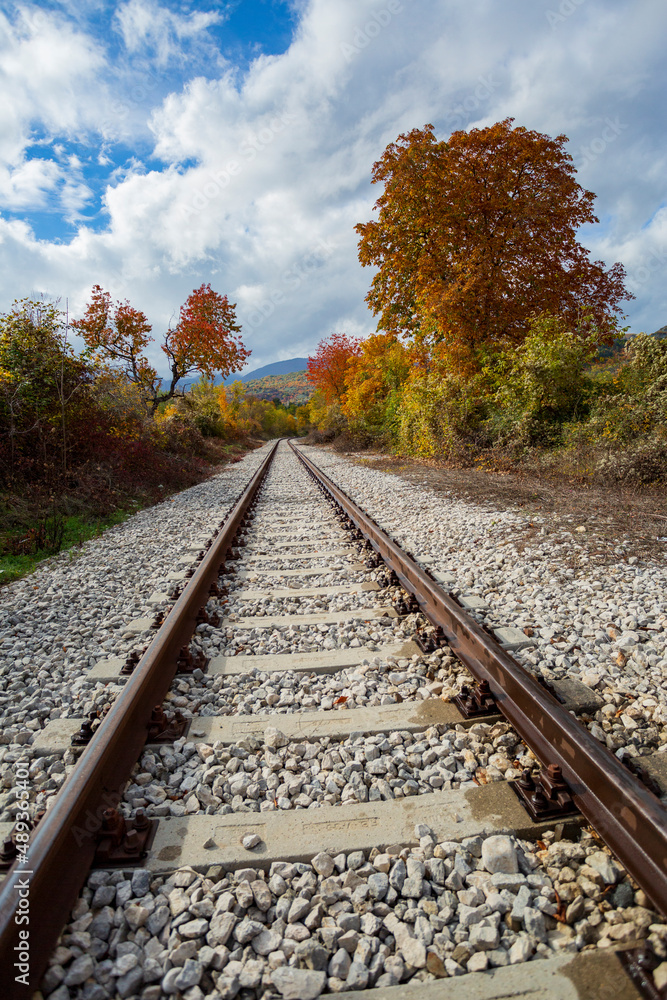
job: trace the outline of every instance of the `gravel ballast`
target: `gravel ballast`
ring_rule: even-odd
[[[69,550],[41,564],[34,574],[3,587],[0,611],[0,783],[5,792],[0,799],[0,819],[9,819],[6,809],[12,798],[13,764],[33,740],[34,733],[52,719],[84,715],[96,705],[112,701],[119,688],[109,684],[92,690],[85,672],[98,661],[111,656],[125,656],[134,649],[145,646],[154,633],[147,629],[139,633],[127,627],[138,619],[154,619],[156,612],[169,606],[168,598],[160,604],[148,603],[154,593],[166,593],[177,585],[169,576],[193,562],[202,542],[211,536],[267,453],[267,444],[210,479],[136,515],[76,550]],[[52,791],[64,780],[61,760],[45,764],[56,769],[47,777]],[[42,769],[35,763],[33,775]]]
[[[664,928],[650,909],[637,903],[621,869],[590,835],[583,834],[579,842],[555,842],[549,833],[539,844],[500,834],[437,844],[427,826],[414,828],[419,847],[315,855],[310,863],[273,862],[267,871],[251,864],[228,874],[215,865],[202,874],[186,867],[161,878],[145,872],[92,872],[44,977],[43,990],[53,1000],[105,1000],[114,997],[156,1000],[164,995],[194,1000],[242,997],[318,997],[321,993],[390,986],[407,981],[453,977],[591,947],[610,948],[648,936],[660,949]]]
[[[589,723],[592,732],[615,753],[639,755],[667,749],[667,569],[662,554],[641,563],[636,555],[625,559],[623,538],[614,549],[617,558],[603,567],[587,564],[587,528],[572,521],[545,527],[545,518],[479,505],[408,483],[397,476],[367,468],[323,448],[306,448],[313,461],[372,516],[385,531],[429,569],[452,573],[456,580],[450,589],[456,595],[475,595],[484,599],[489,608],[472,614],[490,627],[514,626],[527,633],[533,644],[512,654],[528,669],[549,680],[574,677],[595,690],[607,702]]]
[[[200,624],[191,643],[211,656],[282,654],[285,670],[175,677],[165,705],[193,717],[251,715],[267,720],[262,732],[227,745],[186,737],[169,746],[143,751],[120,806],[129,817],[139,808],[158,818],[247,813],[249,828],[242,838],[248,866],[229,872],[213,860],[205,871],[92,871],[49,963],[41,991],[50,1000],[226,1000],[278,1000],[453,977],[582,950],[613,948],[648,938],[665,963],[667,927],[594,833],[586,830],[572,840],[553,830],[530,842],[502,833],[439,843],[428,826],[416,826],[411,845],[380,844],[369,852],[347,851],[292,864],[255,858],[252,813],[359,808],[365,803],[438,793],[516,777],[536,759],[505,721],[336,737],[287,738],[280,720],[301,712],[340,712],[448,697],[470,678],[446,646],[430,655],[387,656],[382,647],[411,639],[421,618],[385,615],[397,588],[312,595],[298,591],[381,581],[382,573],[369,568],[287,446],[281,445],[231,573],[220,580],[226,591],[206,605],[224,624]],[[4,820],[12,816],[11,776],[16,758],[30,758],[33,733],[49,718],[80,716],[111,704],[121,685],[88,682],[81,671],[97,661],[141,647],[149,633],[128,630],[129,623],[168,605],[148,601],[153,593],[168,593],[177,555],[193,561],[202,538],[214,530],[265,454],[262,448],[223,474],[129,521],[86,548],[71,567],[61,558],[8,590],[7,635],[25,636],[18,667],[8,658],[0,675],[7,685],[5,746],[1,746]],[[644,593],[631,592],[645,612],[633,622],[647,663],[647,690],[618,688],[606,661],[616,649],[613,641],[572,648],[560,665],[545,650],[565,626],[564,609],[577,598],[550,561],[551,585],[541,566],[510,550],[520,517],[429,496],[393,477],[371,472],[318,448],[313,459],[428,568],[456,573],[455,593],[483,595],[490,608],[475,613],[491,624],[533,629],[534,646],[514,654],[533,670],[582,678],[602,695],[606,706],[590,721],[622,756],[667,746],[664,688],[657,687],[663,631],[648,629],[667,620],[656,589],[649,613]],[[34,808],[46,806],[75,762],[75,750],[31,761]],[[290,654],[363,647],[364,656],[358,665],[322,675],[289,669]],[[35,602],[50,588],[58,614],[49,621],[41,646]],[[33,679],[35,700],[17,706],[13,679]],[[312,623],[306,616],[348,612],[346,621]],[[262,618],[288,616],[292,622],[265,627]],[[578,600],[571,631],[587,616]],[[314,570],[314,576],[282,575],[294,569]],[[461,540],[462,562],[447,551]],[[628,658],[639,664],[633,645],[627,642]],[[507,560],[496,564],[498,543]]]

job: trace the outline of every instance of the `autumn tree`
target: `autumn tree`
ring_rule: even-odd
[[[366,300],[379,318],[378,329],[447,346],[468,357],[481,347],[506,347],[524,340],[530,316],[547,312],[560,316],[574,328],[583,313],[588,314],[603,338],[613,335],[620,301],[633,297],[624,288],[625,271],[619,263],[606,270],[602,261],[593,262],[575,236],[580,225],[599,221],[593,213],[594,194],[577,184],[572,159],[565,149],[566,135],[552,137],[512,125],[511,117],[487,128],[453,132],[448,141],[437,141],[431,124],[398,137],[373,166],[373,183],[384,183],[384,191],[377,200],[378,220],[357,225],[361,265],[378,267]]]
[[[377,428],[391,423],[400,398],[400,391],[409,376],[413,360],[410,348],[400,341],[395,334],[387,333],[372,336],[363,341],[357,354],[350,359],[346,373],[346,391],[342,401],[342,411],[352,422],[362,424],[369,428]]]
[[[341,400],[346,389],[345,377],[348,364],[351,358],[358,354],[360,347],[360,341],[343,333],[335,333],[319,343],[317,351],[313,357],[308,357],[307,366],[307,378],[328,404]]]
[[[231,372],[240,371],[251,352],[244,347],[238,335],[241,328],[236,322],[235,305],[228,302],[228,298],[212,290],[210,284],[203,284],[190,294],[181,309],[177,325],[166,330],[160,346],[167,359],[169,376],[164,382],[143,353],[151,341],[151,327],[145,315],[125,302],[113,304],[109,293],[96,284],[84,317],[72,323],[80,332],[88,348],[113,364],[120,367],[129,381],[139,387],[152,412],[179,393],[179,383],[188,375],[198,372],[211,380],[218,372],[224,380]]]
[[[218,372],[223,379],[233,372],[240,371],[251,353],[243,345],[239,336],[241,326],[236,322],[235,305],[228,302],[228,298],[213,291],[210,284],[203,284],[190,294],[181,309],[178,325],[165,334],[162,350],[167,355],[171,376],[171,384],[164,397],[168,399],[174,395],[178,381],[197,370],[210,379]]]
[[[160,378],[143,353],[152,339],[150,335],[151,327],[144,313],[135,309],[127,302],[113,304],[110,294],[96,284],[92,290],[92,296],[83,319],[73,321],[72,326],[80,332],[88,349],[94,352],[120,370],[128,380],[139,388],[146,399],[153,399],[160,389]]]

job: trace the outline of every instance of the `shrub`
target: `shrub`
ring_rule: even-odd
[[[470,457],[473,452],[489,444],[485,421],[487,413],[487,395],[484,374],[469,375],[450,370],[437,370],[413,376],[403,389],[396,410],[396,441],[398,449],[414,456],[431,457],[441,455],[449,459]]]
[[[297,423],[295,417],[281,406],[274,403],[267,403],[261,419],[261,425],[264,433],[268,438],[289,437],[295,436],[297,432]]]
[[[561,317],[544,315],[533,320],[526,340],[518,347],[504,351],[486,367],[486,372],[493,387],[493,405],[490,413],[489,428],[494,439],[501,445],[518,446],[553,446],[562,440],[563,425],[570,421],[582,419],[588,411],[591,386],[590,363],[597,350],[597,335],[567,329]]]
[[[0,432],[8,444],[1,452],[0,481],[5,485],[26,475],[39,478],[51,477],[55,468],[66,470],[71,460],[71,450],[77,443],[72,434],[71,423],[95,405],[90,396],[90,389],[96,371],[87,358],[76,356],[68,342],[62,312],[50,304],[25,299],[14,303],[11,313],[0,316]]]
[[[319,391],[315,391],[309,403],[309,419],[315,430],[326,436],[321,440],[330,440],[347,429],[347,421],[338,402],[328,404]]]
[[[594,402],[587,430],[591,439],[598,439],[610,446],[624,445],[646,436],[653,436],[658,440],[667,436],[667,341],[661,341],[640,333],[626,347],[624,361],[615,373],[600,383],[598,395]]]
[[[192,386],[189,391],[179,403],[180,409],[189,419],[192,424],[203,436],[224,438],[228,436],[229,429],[226,425],[220,404],[220,393],[219,388],[215,386],[212,380],[203,377]]]

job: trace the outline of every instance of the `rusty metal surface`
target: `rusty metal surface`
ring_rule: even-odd
[[[361,530],[407,590],[414,594],[422,612],[433,624],[441,626],[452,650],[479,681],[487,680],[499,709],[545,765],[559,765],[577,807],[595,828],[661,913],[667,914],[667,808],[612,754],[463,610],[453,597],[442,590],[426,572],[404,552],[334,483],[308,458],[292,445],[293,449],[305,466],[343,508],[357,528]]]
[[[12,868],[0,887],[0,970],[3,1000],[25,1000],[36,989],[49,956],[92,863],[105,812],[118,804],[127,779],[143,748],[153,708],[161,703],[173,679],[180,651],[192,636],[199,610],[208,600],[210,585],[218,579],[220,565],[230,547],[237,528],[258,489],[276,450],[276,443],[250,481],[161,628],[138,663],[122,691],[94,735],[78,763],[38,827],[29,848],[27,864]],[[26,941],[18,932],[29,932],[30,958],[29,986],[17,981],[15,946]],[[22,883],[29,906],[29,923],[17,923],[21,901],[18,882]]]

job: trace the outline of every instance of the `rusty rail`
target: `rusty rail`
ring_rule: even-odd
[[[464,611],[452,596],[448,594],[330,479],[315,464],[290,442],[291,447],[311,474],[342,508],[389,567],[394,570],[403,586],[415,596],[421,612],[435,625],[441,626],[451,648],[478,681],[487,681],[499,709],[545,765],[559,764],[576,806],[596,830],[661,913],[667,914],[667,810],[657,798],[643,786],[619,760],[612,754]]]
[[[3,1000],[26,1000],[36,989],[52,950],[91,865],[104,810],[118,804],[124,786],[144,746],[153,707],[162,703],[175,674],[179,649],[190,640],[195,628],[197,613],[209,598],[209,588],[218,578],[220,565],[230,547],[242,518],[255,497],[276,451],[276,443],[241,495],[194,574],[135,669],[54,802],[37,827],[29,847],[27,865],[14,865],[0,887],[0,964]],[[14,967],[21,954],[29,954],[27,981],[16,981],[22,970]]]

